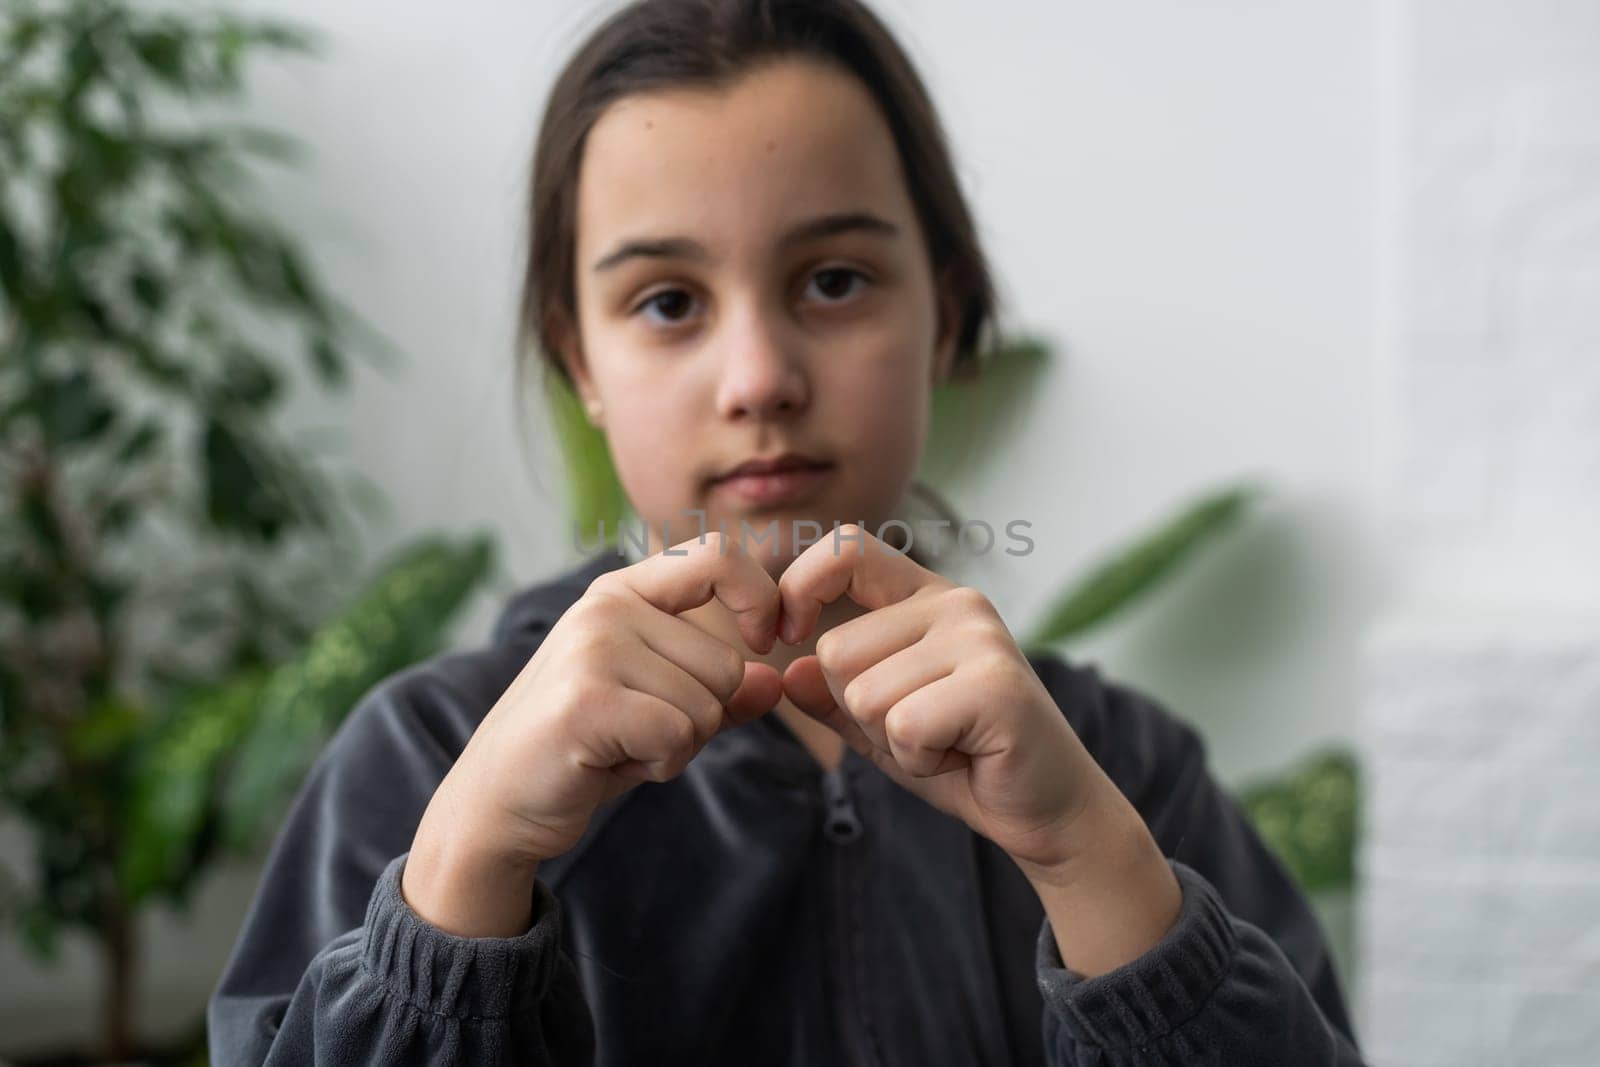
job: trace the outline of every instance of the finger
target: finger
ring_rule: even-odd
[[[720,730],[725,713],[724,700],[673,660],[646,648],[633,655],[622,657],[614,668],[617,681],[628,689],[654,696],[677,709],[691,720],[695,729],[694,745],[697,750]],[[731,697],[737,683],[726,688]],[[743,672],[741,668],[739,682],[743,681]]]
[[[715,531],[687,541],[624,568],[602,574],[595,582],[616,583],[663,611],[673,615],[703,605],[714,597],[735,614],[741,636],[751,650],[765,655],[775,646],[780,602],[776,583],[760,562],[751,557],[737,540]]]
[[[828,630],[818,638],[815,649],[826,674],[840,685],[846,685],[863,672],[900,651],[925,639],[936,622],[929,593],[935,587],[927,586],[915,593],[908,599],[848,620]]]
[[[728,704],[721,729],[743,724],[769,712],[777,706],[783,695],[782,679],[777,670],[770,665],[758,662],[746,662],[744,680]]]
[[[836,701],[880,749],[891,752],[884,721],[891,708],[924,687],[951,674],[955,669],[955,658],[948,654],[942,654],[933,642],[923,640],[894,654],[870,667],[844,685],[829,676],[830,688]],[[829,674],[824,664],[825,678]]]
[[[726,713],[717,726],[717,731],[752,720],[775,707],[782,697],[781,675],[770,665],[745,660],[736,649],[679,616],[655,612],[646,614],[636,632],[647,647],[685,671],[720,700]]]
[[[774,667],[760,662],[746,664],[745,678],[722,714],[718,713],[715,728],[703,739],[693,718],[678,705],[654,693],[626,686],[619,688],[617,704],[598,728],[611,731],[610,741],[595,745],[590,749],[602,755],[594,766],[607,766],[606,760],[621,760],[610,764],[612,770],[628,781],[665,781],[680,773],[709,737],[758,717],[776,707],[782,696],[782,681]],[[682,754],[675,720],[661,714],[664,709],[691,723],[691,741]]]
[[[648,648],[682,668],[726,705],[744,680],[746,659],[739,649],[680,616],[654,611],[641,613],[635,632]]]
[[[884,717],[883,723],[888,749],[896,764],[907,774],[914,777],[931,777],[970,765],[972,756],[983,751],[978,740],[986,723],[985,712],[993,710],[974,701],[971,689],[950,674],[920,687],[893,705]]]
[[[592,720],[592,729],[587,732],[582,741],[586,754],[581,761],[597,769],[611,769],[631,780],[664,781],[679,774],[694,753],[694,724],[680,709],[652,694],[619,686],[613,690],[613,696]]]
[[[816,656],[810,655],[795,659],[785,671],[782,679],[784,692],[795,706],[806,714],[830,727],[857,753],[870,759],[874,758],[875,747],[850,716],[840,708],[829,689]]]
[[[872,611],[905,600],[927,585],[949,584],[949,580],[928,570],[855,524],[842,524],[800,554],[784,572],[778,583],[784,626],[783,639],[796,645],[810,635],[823,606],[845,595]]]

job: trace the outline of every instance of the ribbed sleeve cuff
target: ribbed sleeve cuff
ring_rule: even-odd
[[[1168,860],[1182,890],[1182,909],[1174,926],[1149,952],[1117,969],[1089,979],[1065,968],[1048,917],[1043,922],[1036,949],[1037,977],[1045,1008],[1076,1042],[1109,1050],[1145,1047],[1167,1035],[1197,1013],[1228,972],[1235,955],[1236,933],[1217,891],[1207,880],[1184,864]]]
[[[399,889],[407,853],[390,862],[378,879],[368,905],[362,948],[363,965],[370,976],[420,1011],[466,1019],[498,1018],[527,1011],[545,996],[560,952],[562,919],[558,900],[543,881],[534,881],[533,918],[528,932],[513,938],[469,938],[448,934],[420,918],[405,901]]]

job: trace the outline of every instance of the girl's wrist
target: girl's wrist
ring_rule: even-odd
[[[532,917],[532,891],[540,860],[507,850],[500,835],[476,822],[451,801],[447,778],[424,813],[402,872],[401,891],[406,902],[420,918],[447,933],[463,937],[513,937],[526,933]]]
[[[1018,863],[1042,902],[1066,968],[1087,978],[1106,973],[1147,953],[1174,926],[1182,906],[1182,890],[1167,860],[1137,812],[1127,804],[1098,811],[1090,823],[1076,828],[1081,834],[1069,851],[1073,859],[1048,867]]]

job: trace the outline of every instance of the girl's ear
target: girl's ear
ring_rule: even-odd
[[[959,334],[960,314],[952,280],[952,271],[947,267],[938,280],[935,294],[938,321],[932,370],[932,382],[936,385],[945,380],[952,368]]]
[[[598,393],[584,358],[578,333],[565,316],[557,316],[552,323],[550,332],[557,356],[567,373],[592,425],[602,428],[602,409]]]

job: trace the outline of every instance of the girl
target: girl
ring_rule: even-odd
[[[649,551],[629,560],[607,551],[511,599],[487,648],[439,656],[389,678],[360,701],[299,795],[208,1013],[218,1063],[389,1062],[844,1064],[1359,1063],[1326,948],[1307,905],[1206,769],[1197,735],[1150,700],[1057,657],[1025,658],[986,597],[941,575],[883,524],[900,513],[924,444],[932,385],[970,368],[994,309],[989,276],[926,90],[888,31],[855,0],[645,0],[614,15],[580,49],[554,85],[535,152],[524,325],[604,430],[630,503],[651,530]]]

